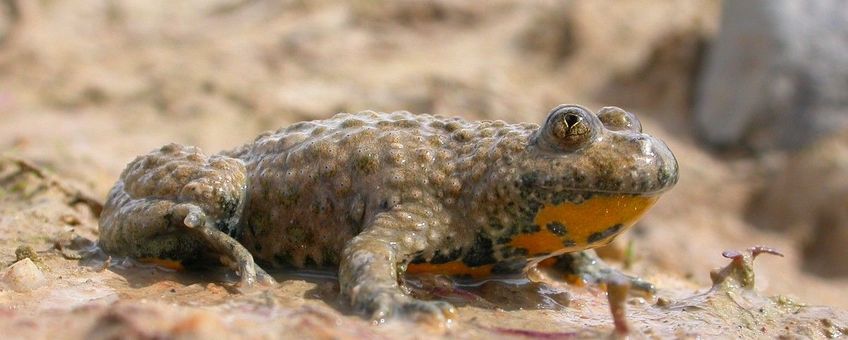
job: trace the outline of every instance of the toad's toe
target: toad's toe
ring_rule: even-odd
[[[424,301],[416,299],[399,292],[383,292],[377,294],[363,309],[369,314],[372,320],[377,323],[383,323],[394,318],[404,318],[413,320],[439,324],[451,319],[456,315],[456,311],[455,307],[448,303],[443,301]]]

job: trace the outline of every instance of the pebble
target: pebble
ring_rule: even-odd
[[[25,258],[11,265],[3,276],[1,281],[4,286],[18,292],[27,292],[38,289],[47,283],[47,279],[43,273],[30,258]]]

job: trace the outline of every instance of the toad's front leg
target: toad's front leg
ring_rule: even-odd
[[[633,291],[647,295],[651,295],[655,293],[656,289],[653,284],[640,278],[627,275],[612,267],[601,259],[594,250],[587,250],[579,252],[568,253],[558,256],[553,267],[569,275],[573,275],[585,283],[596,284],[607,284],[611,282],[623,281],[628,283]]]
[[[416,254],[428,248],[427,230],[418,230],[423,217],[401,209],[398,209],[378,214],[371,225],[346,244],[340,266],[339,278],[342,292],[348,299],[355,310],[370,317],[377,322],[383,322],[396,315],[403,315],[415,318],[421,317],[434,319],[439,323],[455,314],[455,308],[447,302],[439,301],[423,301],[415,299],[404,292],[398,281],[402,264],[406,263]]]

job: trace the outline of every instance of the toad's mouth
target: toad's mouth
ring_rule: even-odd
[[[560,252],[564,250],[575,251],[592,248],[608,244],[614,237],[631,226],[647,212],[658,200],[659,195],[637,195],[616,194],[612,195],[594,195],[580,203],[566,202],[555,204],[545,204],[536,212],[533,223],[539,227],[537,232],[516,235],[510,242],[511,247],[526,249],[530,257]]]
[[[578,155],[550,155],[539,158],[533,158],[535,162],[541,162],[550,167],[543,171],[529,171],[522,175],[519,184],[527,188],[552,192],[576,192],[597,193],[605,195],[625,194],[638,195],[656,195],[671,189],[678,181],[679,166],[677,160],[671,151],[662,141],[644,134],[639,140],[650,141],[646,150],[636,151],[621,147],[616,147],[615,142],[610,145],[600,145],[592,150],[586,150]],[[532,164],[529,169],[541,169],[537,164]]]
[[[611,165],[598,168],[588,172],[571,169],[564,169],[554,174],[545,174],[537,172],[532,172],[523,176],[517,183],[522,187],[532,190],[554,193],[580,193],[592,195],[597,194],[605,196],[627,195],[646,196],[656,196],[669,190],[678,182],[678,166],[676,160],[672,159],[667,161],[655,161],[650,165],[646,165],[638,170],[625,170],[633,167],[615,166]],[[605,175],[599,176],[587,175],[587,173],[600,173]]]

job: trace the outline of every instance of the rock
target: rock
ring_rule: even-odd
[[[753,1],[724,1],[720,32],[709,55],[698,91],[695,108],[695,128],[705,142],[715,147],[761,150],[768,149],[796,149],[815,141],[818,137],[848,125],[848,46],[848,14],[842,0],[753,0]]]
[[[754,224],[766,229],[782,231],[787,237],[797,240],[799,247],[803,248],[805,269],[823,276],[848,276],[848,227],[848,162],[848,129],[818,142],[790,156],[766,184],[765,188],[750,206],[749,217]]]
[[[2,278],[2,283],[7,287],[17,292],[28,292],[39,288],[45,285],[47,281],[44,275],[34,262],[28,258],[23,258],[25,259],[16,262],[10,266]]]

